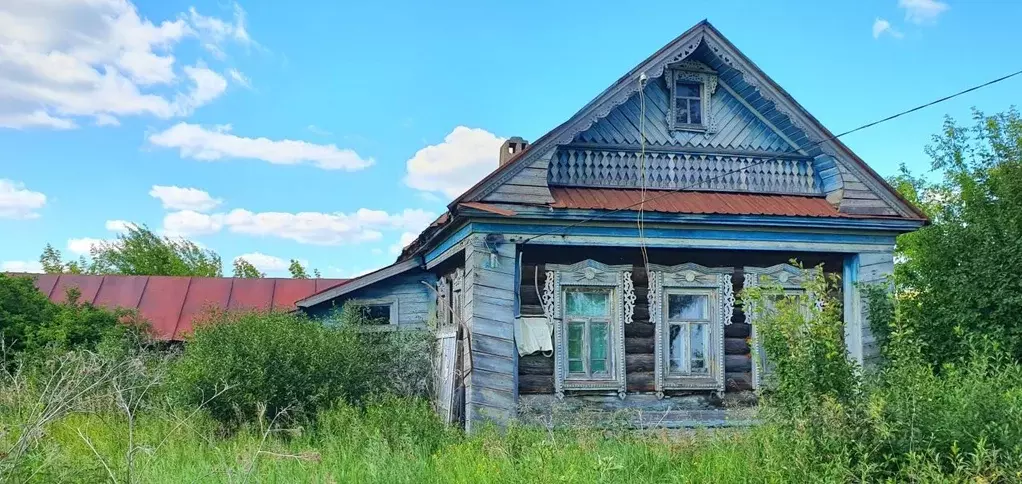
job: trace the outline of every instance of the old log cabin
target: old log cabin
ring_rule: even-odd
[[[354,300],[397,327],[437,326],[440,407],[447,418],[462,417],[469,428],[484,421],[506,422],[553,405],[586,402],[610,408],[663,409],[666,402],[691,402],[710,407],[723,395],[752,391],[763,382],[763,365],[754,364],[756,325],[733,306],[745,282],[767,277],[797,289],[800,273],[786,263],[793,259],[841,276],[848,356],[866,362],[875,352],[857,282],[881,280],[892,272],[895,237],[924,225],[925,217],[705,20],[648,57],[562,124],[532,143],[511,137],[500,149],[498,168],[448,205],[448,210],[406,248],[395,264],[298,301],[298,306],[315,315]]]

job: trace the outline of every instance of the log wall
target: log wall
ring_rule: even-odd
[[[522,316],[543,316],[539,295],[545,282],[545,264],[550,263],[567,264],[590,258],[606,264],[633,264],[632,278],[635,286],[636,302],[633,322],[625,325],[625,352],[627,391],[631,393],[654,392],[655,347],[654,326],[649,320],[649,311],[647,299],[647,274],[638,249],[539,247],[528,247],[524,247],[524,258],[520,281],[521,311]],[[841,255],[756,252],[736,252],[728,253],[708,251],[648,250],[650,263],[670,265],[692,262],[709,267],[735,267],[733,282],[736,296],[741,289],[744,279],[742,272],[744,266],[770,266],[796,258],[808,266],[824,263],[825,272],[842,271],[842,259]],[[725,326],[724,337],[725,359],[725,384],[727,392],[739,392],[752,390],[751,327],[746,322],[740,307],[736,307],[731,324]],[[519,394],[552,394],[554,390],[554,358],[537,353],[518,358]],[[707,394],[709,391],[681,391],[673,394],[700,393]]]

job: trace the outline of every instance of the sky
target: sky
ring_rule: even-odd
[[[94,243],[115,238],[126,224],[144,224],[163,235],[190,239],[222,255],[227,275],[235,257],[244,257],[269,275],[286,275],[287,261],[294,257],[328,277],[352,277],[392,263],[401,247],[445,209],[447,202],[496,167],[499,143],[512,135],[534,140],[562,122],[642,60],[704,17],[834,133],[849,129],[1022,68],[1021,2],[943,0],[799,1],[649,1],[636,5],[610,1],[518,2],[306,2],[198,0],[0,0],[0,270],[38,271],[38,254],[48,242],[69,257],[85,254]],[[883,176],[893,175],[902,162],[918,173],[930,170],[924,148],[947,114],[967,124],[973,107],[992,114],[1022,103],[1022,76],[842,139]]]

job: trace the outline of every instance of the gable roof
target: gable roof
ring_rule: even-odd
[[[797,144],[809,155],[827,154],[836,155],[851,162],[846,168],[854,173],[866,187],[876,193],[899,215],[906,218],[925,219],[925,215],[899,194],[881,177],[841,141],[833,138],[833,134],[751,61],[707,21],[703,20],[676,38],[631,70],[566,121],[541,137],[511,160],[500,166],[450,203],[447,208],[452,211],[465,202],[480,201],[556,146],[569,143],[577,135],[586,130],[616,107],[627,101],[638,89],[638,76],[643,73],[650,78],[660,77],[668,65],[687,59],[701,49],[716,59],[718,67],[736,71],[735,79],[739,79],[746,88],[741,90],[754,99],[763,109],[770,110],[793,132],[799,133]]]
[[[32,277],[37,288],[56,304],[65,302],[68,288],[77,287],[81,294],[79,301],[110,309],[121,308],[137,310],[141,316],[149,322],[154,335],[159,340],[181,340],[192,331],[194,322],[207,308],[224,309],[251,309],[289,311],[296,309],[295,302],[311,295],[346,283],[349,279],[222,278],[161,276],[88,275],[64,274],[8,274]]]

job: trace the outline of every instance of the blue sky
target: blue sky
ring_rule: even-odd
[[[444,210],[446,201],[496,166],[496,149],[502,138],[518,135],[533,140],[560,123],[633,66],[704,17],[835,133],[1019,69],[1021,2],[908,0],[845,2],[644,2],[638,7],[615,2],[520,2],[505,7],[492,2],[334,2],[206,1],[50,0],[0,8],[0,263],[5,270],[31,270],[44,244],[51,243],[70,257],[96,241],[114,238],[121,221],[146,224],[169,235],[187,237],[222,254],[228,274],[232,258],[245,254],[271,275],[286,274],[284,260],[297,257],[329,277],[347,277],[391,263],[395,248]],[[973,106],[992,113],[1022,102],[1022,79],[1018,78],[845,138],[845,142],[884,176],[891,175],[902,161],[917,171],[929,168],[923,149],[946,113],[965,122]]]

